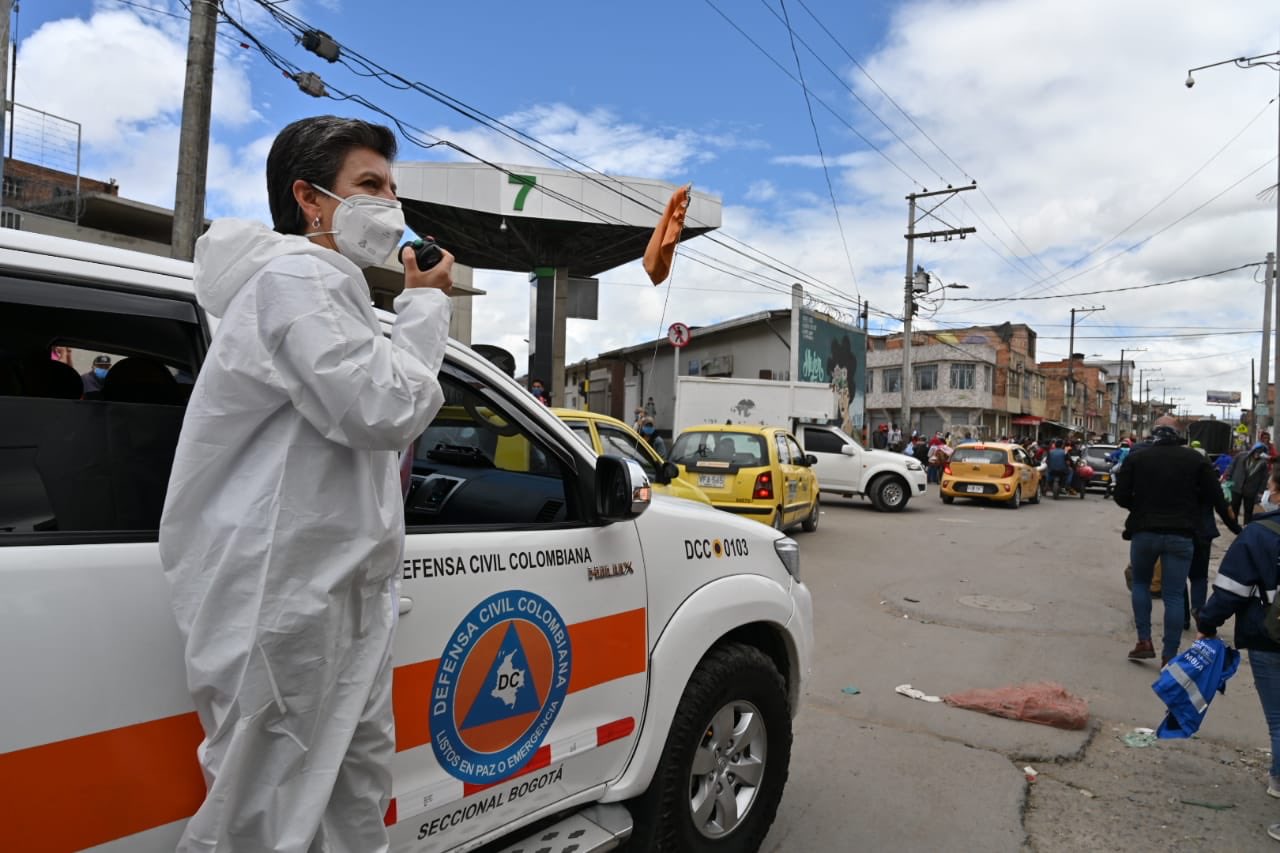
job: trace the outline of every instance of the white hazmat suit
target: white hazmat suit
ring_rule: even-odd
[[[196,244],[195,287],[199,304],[211,315],[222,318],[188,404],[161,522],[160,551],[178,623],[186,641],[187,678],[206,736],[198,751],[208,786],[207,797],[185,830],[180,851],[379,851],[388,847],[383,815],[388,802],[394,726],[391,707],[391,645],[398,604],[397,578],[404,537],[397,454],[424,430],[443,402],[438,376],[447,340],[450,302],[439,289],[407,289],[394,301],[398,316],[390,340],[381,333],[360,268],[341,255],[298,236],[282,236],[257,223],[222,219]]]

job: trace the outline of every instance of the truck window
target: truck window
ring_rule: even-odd
[[[100,290],[55,282],[0,278],[0,541],[18,545],[31,540],[27,533],[62,541],[155,540],[182,420],[204,343],[194,304],[182,299]],[[106,375],[94,375],[95,360]]]
[[[568,486],[566,463],[511,410],[510,404],[488,390],[486,382],[478,377],[456,373],[449,366],[439,375],[446,400],[438,415],[414,444],[412,469],[404,504],[407,528],[472,526],[535,527],[581,520],[577,501]]]
[[[842,453],[846,442],[833,432],[829,430],[816,428],[807,428],[803,429],[805,450],[811,453],[829,453],[838,454]]]

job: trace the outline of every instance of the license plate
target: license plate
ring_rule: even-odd
[[[1110,480],[1110,474],[1104,473],[1100,475],[1101,481],[1106,482]]]
[[[966,487],[966,492],[973,494],[983,494],[985,490],[984,491],[984,487],[977,485],[970,485]]]
[[[724,488],[724,476],[716,474],[700,474],[698,478],[698,485],[701,487],[720,488]]]

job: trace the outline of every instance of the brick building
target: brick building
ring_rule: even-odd
[[[1107,434],[1110,427],[1111,400],[1108,385],[1108,371],[1101,367],[1085,364],[1081,355],[1077,354],[1070,359],[1040,363],[1039,368],[1046,378],[1048,387],[1047,409],[1052,419],[1067,425],[1074,432],[1088,436],[1099,436]],[[1074,397],[1068,421],[1067,403],[1069,388],[1074,383]]]

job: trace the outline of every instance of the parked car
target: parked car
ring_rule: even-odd
[[[599,455],[521,387],[474,350],[450,340],[439,375],[447,404],[405,458],[405,528],[393,662],[395,737],[393,800],[385,816],[393,853],[512,848],[608,849],[628,839],[637,850],[654,850],[660,833],[680,850],[757,849],[773,821],[788,773],[793,725],[813,651],[811,594],[802,582],[797,542],[759,524],[657,494],[636,461]],[[0,228],[0,649],[0,787],[5,799],[0,851],[170,852],[207,791],[196,752],[204,735],[187,685],[184,650],[159,557],[158,526],[188,395],[209,349],[212,320],[195,300],[188,262]],[[49,357],[54,347],[119,356],[112,369],[136,359],[132,382],[109,374],[100,399],[86,399],[76,370]],[[394,318],[382,311],[371,318],[388,335]]]
[[[799,524],[807,531],[817,530],[820,514],[818,479],[812,469],[817,458],[804,452],[795,438],[783,428],[739,425],[704,425],[686,429],[676,438],[669,456],[671,462],[679,466],[681,478],[698,486],[708,495],[714,507],[732,513],[740,514],[785,531]]]
[[[943,470],[940,488],[941,501],[946,504],[952,504],[956,497],[968,497],[1006,503],[1015,510],[1024,502],[1038,503],[1040,499],[1042,473],[1023,448],[1015,444],[997,443],[976,443],[958,446]]]
[[[1114,476],[1112,472],[1114,464],[1106,458],[1117,449],[1118,445],[1106,444],[1093,444],[1085,447],[1081,457],[1083,462],[1093,469],[1094,475],[1086,485],[1086,489],[1101,489],[1109,496],[1112,490]]]
[[[660,457],[651,445],[632,428],[620,420],[601,413],[563,408],[551,408],[552,413],[564,421],[597,455],[616,455],[636,461],[650,478],[655,492],[710,505],[712,500],[697,486],[680,478],[678,467]]]

